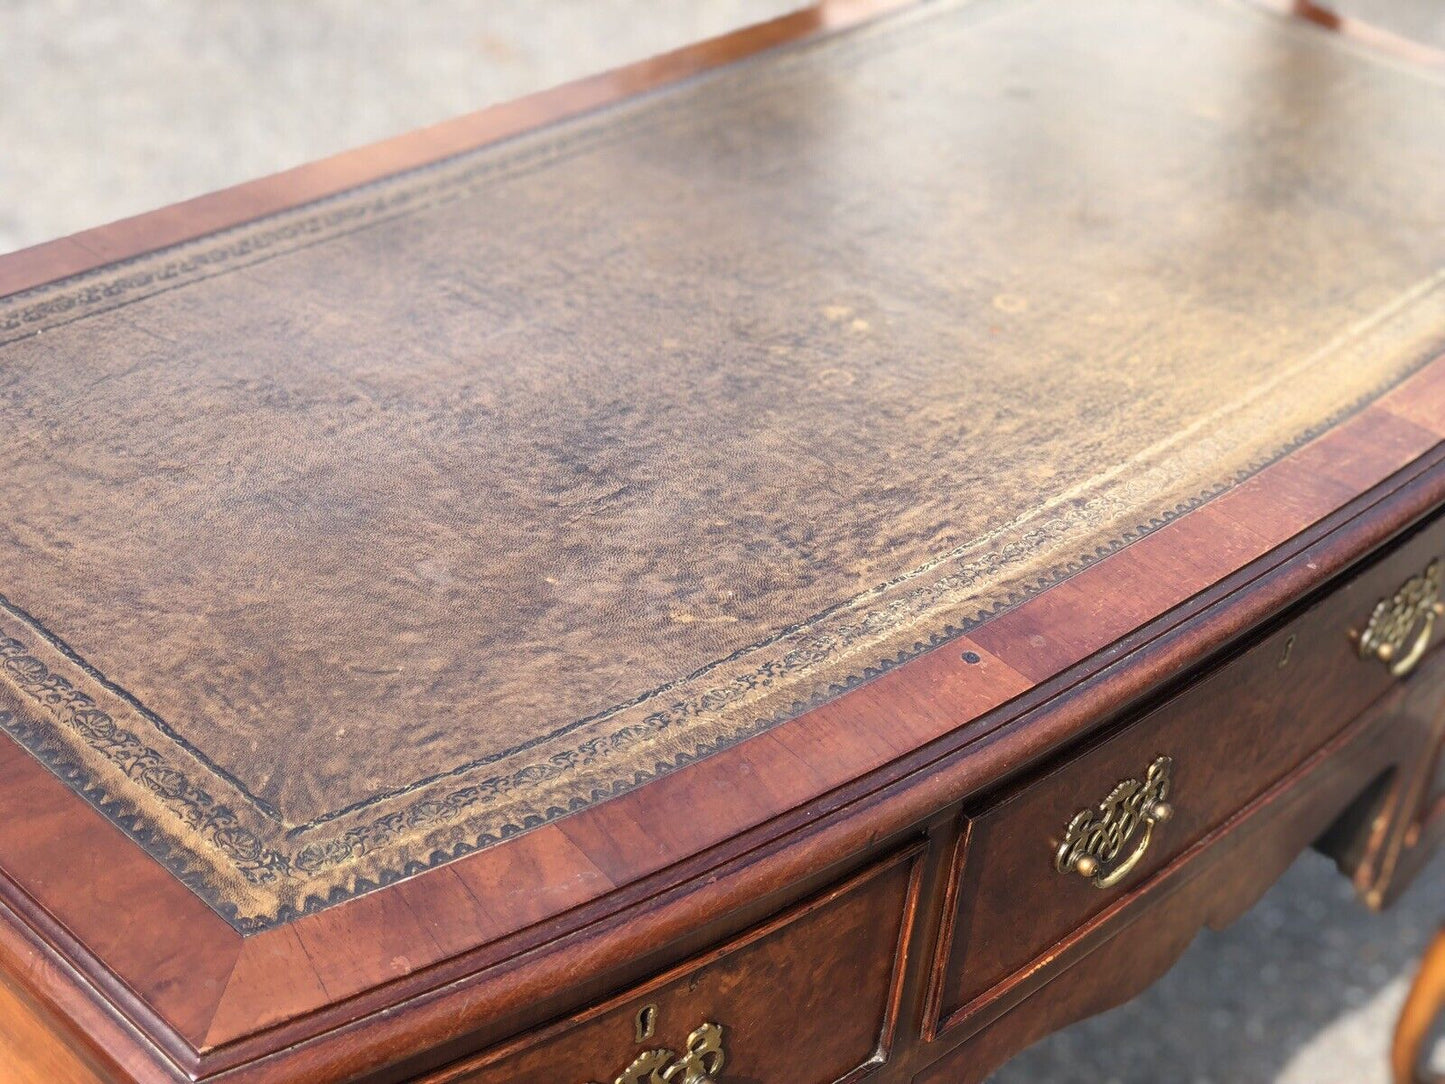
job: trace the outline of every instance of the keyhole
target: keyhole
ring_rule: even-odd
[[[1291,634],[1287,639],[1284,645],[1282,653],[1277,664],[1277,669],[1284,669],[1289,663],[1296,640],[1296,634]]]
[[[647,1041],[654,1035],[658,1010],[655,1004],[647,1004],[638,1011],[635,1019],[636,1031],[636,1042],[641,1043]]]

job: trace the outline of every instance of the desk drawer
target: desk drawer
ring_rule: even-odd
[[[1030,963],[1082,923],[1148,881],[1150,875],[1306,758],[1392,685],[1415,649],[1425,645],[1435,622],[1430,603],[1440,565],[1423,575],[1445,551],[1445,522],[1437,519],[1156,709],[976,811],[966,811],[933,1000],[942,1021],[961,1022],[994,986]],[[1386,659],[1362,656],[1360,642],[1379,603],[1385,605],[1364,643],[1373,649],[1398,597],[1406,611],[1394,625],[1396,645]]]
[[[882,862],[717,949],[565,1021],[429,1078],[430,1084],[657,1084],[663,1070],[687,1063],[676,1079],[723,1080],[828,1084],[856,1080],[886,1059],[895,1028],[903,966],[918,893],[922,842]]]

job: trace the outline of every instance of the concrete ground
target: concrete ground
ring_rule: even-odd
[[[406,130],[786,11],[796,0],[500,0],[472,4],[446,0],[362,4],[331,0],[0,0],[0,252],[19,248]],[[1386,916],[1365,913],[1325,861],[1308,855],[1244,920],[1223,933],[1204,933],[1169,976],[1128,1006],[1064,1031],[1027,1052],[997,1075],[994,1084],[1385,1084],[1385,1045],[1415,957],[1445,913],[1445,858]],[[1445,5],[1431,0],[1352,0],[1352,9],[1445,44]]]

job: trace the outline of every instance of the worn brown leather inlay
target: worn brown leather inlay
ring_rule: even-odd
[[[814,43],[775,52],[604,112],[195,242],[0,301],[0,464],[8,494],[0,528],[0,723],[243,929],[317,907],[601,800],[761,729],[983,619],[1238,481],[1391,387],[1438,349],[1445,332],[1445,91],[1432,79],[1275,16],[1210,1],[1052,3],[945,2]]]

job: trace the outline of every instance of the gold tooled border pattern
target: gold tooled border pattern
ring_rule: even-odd
[[[0,597],[0,725],[77,793],[163,863],[235,928],[247,932],[277,925],[469,853],[626,791],[772,727],[976,628],[1226,491],[1354,414],[1429,362],[1440,346],[1435,328],[1445,327],[1445,278],[1434,276],[1335,345],[1339,365],[1369,353],[1369,339],[1382,328],[1407,324],[1410,360],[1390,367],[1364,394],[1282,443],[1208,485],[1188,485],[1217,464],[1229,441],[1218,435],[1160,448],[1135,479],[1113,480],[1009,524],[1009,534],[972,543],[639,698],[563,727],[541,740],[300,825],[286,825],[157,718],[28,615]],[[683,94],[632,101],[548,131],[472,152],[263,220],[0,300],[0,347],[54,327],[464,196],[486,182],[527,172],[646,125],[685,115]],[[832,61],[938,32],[935,7],[828,39],[798,44],[766,58],[771,74],[798,71],[823,47]],[[746,93],[756,59],[693,81],[730,82]],[[960,0],[977,18],[1000,6],[987,0]],[[1258,418],[1243,410],[1220,423],[1248,429]],[[655,702],[662,705],[616,727],[608,722]],[[773,655],[750,669],[729,667],[767,649]],[[948,24],[961,32],[973,18]]]

